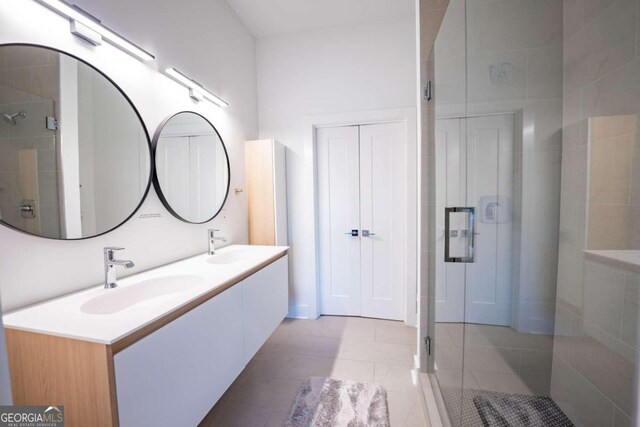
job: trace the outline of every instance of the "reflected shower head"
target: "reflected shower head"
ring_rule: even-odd
[[[27,113],[24,111],[19,111],[21,112],[13,113],[14,114],[4,113],[3,112],[2,117],[5,122],[14,126],[17,124],[16,117],[18,117],[24,119],[27,117]]]

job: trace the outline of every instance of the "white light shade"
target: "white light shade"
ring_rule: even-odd
[[[59,13],[81,24],[98,33],[112,44],[122,49],[143,60],[148,61],[153,60],[154,56],[145,51],[102,25],[94,21],[66,3],[59,0],[37,0]]]
[[[196,89],[192,88],[190,88],[189,91],[190,97],[199,102],[205,100],[204,94],[200,91]]]
[[[197,82],[191,79],[174,68],[168,68],[164,72],[175,80],[192,90],[203,96],[207,100],[212,102],[220,107],[224,107],[228,106],[228,103],[209,91]]]
[[[94,45],[94,46],[102,45],[102,36],[97,32],[77,21],[70,18],[70,28],[72,33],[77,36]]]

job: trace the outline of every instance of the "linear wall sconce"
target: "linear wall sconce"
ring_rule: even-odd
[[[169,68],[165,70],[166,74],[176,81],[188,88],[191,97],[196,100],[199,101],[207,100],[221,107],[227,107],[229,104],[225,101],[208,90],[202,85],[196,81],[188,77],[181,72],[174,68]]]
[[[75,35],[95,45],[101,44],[103,39],[107,41],[111,44],[144,61],[150,61],[156,59],[153,55],[101,24],[99,20],[84,11],[76,6],[73,6],[61,0],[36,0],[55,12],[69,19],[71,27],[71,32]]]

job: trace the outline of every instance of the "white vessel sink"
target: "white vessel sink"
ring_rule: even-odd
[[[146,280],[120,289],[109,290],[108,293],[92,298],[81,305],[80,309],[83,313],[98,315],[104,315],[113,314],[143,303],[151,303],[159,299],[171,297],[190,290],[205,283],[205,279],[201,276],[189,275],[175,275]]]

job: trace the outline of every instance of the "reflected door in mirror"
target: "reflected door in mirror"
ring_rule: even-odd
[[[227,196],[229,183],[229,171],[227,154],[223,143],[216,130],[206,119],[196,113],[184,112],[176,115],[167,120],[157,135],[155,146],[156,186],[164,205],[178,218],[189,223],[202,223],[211,220],[220,210]]]

